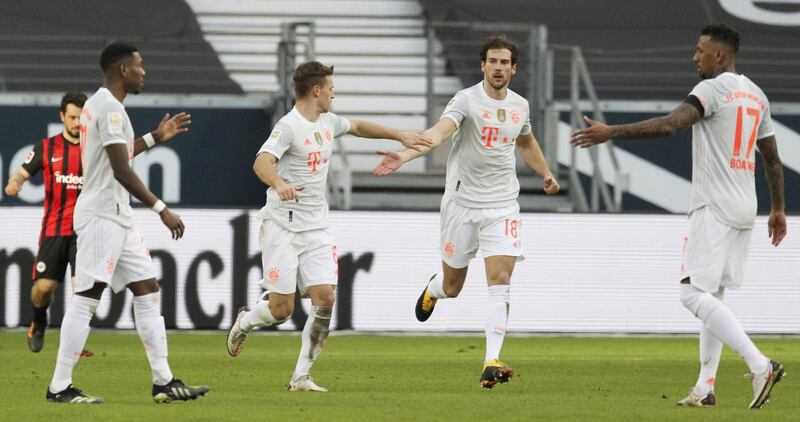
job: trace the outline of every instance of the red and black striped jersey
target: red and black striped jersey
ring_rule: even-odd
[[[83,184],[80,144],[68,142],[61,133],[52,137],[44,139],[30,152],[22,166],[31,176],[42,170],[45,190],[44,209],[41,237],[70,236],[74,235],[73,226],[73,213],[75,204]]]

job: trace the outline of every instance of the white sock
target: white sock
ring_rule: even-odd
[[[444,291],[443,286],[444,279],[442,273],[436,273],[430,281],[427,287],[431,297],[438,299],[446,298],[447,296]]]
[[[49,388],[51,392],[57,393],[67,388],[72,382],[72,371],[80,357],[91,329],[89,325],[100,301],[75,294],[69,303],[62,322],[56,366]]]
[[[685,307],[695,314],[705,325],[711,333],[742,357],[752,372],[761,373],[767,369],[769,361],[753,343],[739,324],[737,319],[723,303],[713,296],[690,285],[681,285],[681,300]]]
[[[239,322],[240,327],[243,331],[248,332],[257,327],[264,327],[273,325],[277,325],[285,321],[279,321],[273,316],[269,309],[268,301],[259,300],[256,304],[250,311],[243,315]]]
[[[713,391],[716,379],[716,375],[720,361],[723,345],[723,343],[702,323],[699,338],[699,342],[700,372],[694,390],[694,394],[701,396]],[[724,297],[724,287],[712,295],[722,302]]]
[[[144,346],[151,369],[153,384],[164,386],[174,378],[168,362],[168,348],[164,320],[160,313],[160,291],[132,298],[136,329]]]
[[[486,346],[485,362],[498,359],[504,339],[507,324],[510,299],[510,285],[494,285],[488,287],[488,299],[489,299],[487,316],[485,324]]]
[[[312,365],[321,352],[329,332],[332,310],[314,306],[312,306],[310,314],[305,324],[301,337],[301,348],[292,380],[296,380],[301,377],[309,375]]]

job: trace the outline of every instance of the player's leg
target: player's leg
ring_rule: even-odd
[[[227,350],[230,356],[235,357],[241,353],[247,336],[252,329],[282,324],[292,316],[294,306],[298,260],[298,254],[293,243],[297,235],[282,228],[269,220],[264,220],[260,226],[259,239],[262,251],[262,266],[265,278],[261,281],[262,288],[269,294],[266,300],[260,299],[252,308],[244,307],[239,309],[229,331],[227,346]]]
[[[506,332],[510,302],[510,280],[517,258],[513,256],[490,256],[485,258],[485,264],[488,288],[488,298],[487,313],[485,323],[486,350],[483,370],[480,381],[482,387],[491,388],[498,382],[504,383],[509,381],[513,375],[513,371],[500,360],[500,353]]]
[[[699,335],[699,349],[700,371],[695,385],[689,395],[677,402],[678,405],[691,407],[714,406],[716,403],[716,396],[714,390],[716,375],[721,357],[723,347],[723,343],[702,323]],[[724,287],[720,287],[719,291],[711,294],[722,302],[724,298]]]
[[[77,283],[76,274],[76,264],[77,242],[77,235],[72,235],[66,239],[66,255],[68,258],[70,270],[70,283],[73,294],[76,290]],[[89,350],[85,348],[81,353],[81,357],[89,357],[94,356],[94,353]]]
[[[483,217],[480,230],[480,248],[484,257],[488,294],[487,314],[485,323],[486,351],[480,385],[486,388],[492,388],[497,382],[504,383],[509,381],[513,375],[513,371],[500,360],[500,353],[506,332],[510,303],[510,288],[511,278],[516,262],[524,260],[521,243],[519,236],[521,230],[519,205],[502,208],[486,209],[481,211]]]
[[[31,298],[33,318],[29,328],[27,338],[29,349],[34,352],[39,352],[43,347],[45,331],[48,323],[47,310],[52,303],[57,285],[64,277],[69,259],[68,253],[69,238],[61,237],[41,237],[39,245],[39,249],[33,270],[33,276],[34,284],[31,290]]]
[[[301,336],[301,348],[295,370],[288,386],[290,391],[305,391],[326,392],[325,388],[317,385],[310,376],[310,369],[321,352],[328,335],[335,298],[335,287],[338,281],[338,259],[332,236],[326,229],[304,232],[300,237],[301,241],[297,246],[304,251],[298,256],[299,262],[299,269],[298,288],[303,297],[310,297],[312,305]]]
[[[47,310],[52,302],[58,282],[55,280],[47,278],[40,278],[34,281],[34,284],[31,290],[31,298],[33,314],[33,319],[28,329],[27,338],[29,349],[34,352],[38,352],[42,349],[44,342],[44,336],[48,322]]]
[[[72,385],[72,372],[80,357],[90,331],[90,321],[96,310],[103,292],[106,286],[105,282],[96,282],[89,276],[78,273],[78,290],[68,304],[62,323],[58,354],[53,377],[47,391],[46,397],[48,401],[67,403],[102,403],[102,399],[85,394]]]
[[[468,265],[471,259],[475,257],[478,245],[478,233],[480,221],[475,218],[479,216],[478,211],[459,206],[446,197],[442,200],[440,220],[440,242],[442,262],[442,272],[433,275],[417,300],[415,307],[415,315],[419,321],[424,322],[431,316],[438,300],[457,297],[462,289],[468,272]]]
[[[69,302],[62,321],[59,348],[55,371],[47,392],[47,399],[51,401],[70,403],[99,403],[101,399],[87,395],[72,386],[72,371],[82,352],[91,329],[89,323],[96,310],[103,292],[110,281],[114,271],[113,263],[121,252],[124,239],[119,225],[108,220],[95,217],[76,229],[82,235],[77,239],[77,243],[76,270],[76,284],[73,296]]]
[[[152,395],[155,402],[164,403],[176,400],[193,400],[206,394],[210,390],[208,386],[191,386],[174,377],[168,361],[168,343],[164,320],[161,314],[161,302],[160,291],[155,275],[152,260],[141,233],[130,228],[119,227],[122,232],[123,242],[121,252],[116,262],[112,264],[114,268],[111,283],[112,290],[116,293],[122,292],[127,288],[133,295],[133,310],[136,329],[143,344],[151,370],[152,383]]]
[[[326,392],[327,389],[316,384],[310,376],[311,367],[320,354],[322,350],[329,333],[335,294],[333,284],[308,286],[308,293],[311,299],[312,305],[301,336],[301,348],[293,375],[289,385],[289,391],[303,391]]]

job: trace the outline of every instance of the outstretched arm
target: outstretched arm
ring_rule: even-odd
[[[544,178],[544,190],[549,196],[557,193],[560,189],[559,185],[549,168],[538,143],[532,133],[519,136],[515,145],[519,148],[521,154],[530,167],[538,174]]]
[[[148,145],[148,141],[144,138],[148,135],[135,139],[134,144],[134,156],[152,147],[157,143],[166,142],[178,134],[188,131],[188,127],[191,123],[191,115],[181,112],[170,118],[169,113],[165,114],[160,123],[157,129],[149,134],[152,138],[152,144]]]
[[[774,136],[770,136],[765,138],[757,140],[757,145],[762,157],[767,180],[770,190],[771,206],[771,210],[768,222],[768,231],[774,246],[778,246],[787,234],[787,227],[784,206],[784,180],[781,161],[778,153],[776,140]]]
[[[372,172],[376,175],[381,176],[388,175],[396,170],[406,162],[427,154],[439,146],[457,130],[455,123],[449,118],[442,118],[434,125],[422,133],[430,140],[430,145],[423,146],[416,150],[412,149],[406,149],[400,152],[381,150],[377,153],[385,157]]]
[[[587,127],[573,132],[569,143],[575,147],[585,148],[605,142],[610,139],[653,138],[669,136],[689,128],[703,117],[696,107],[684,101],[671,112],[666,115],[630,124],[609,126],[585,117]]]
[[[383,139],[390,139],[398,141],[407,148],[417,150],[431,145],[430,139],[422,133],[413,131],[400,131],[393,129],[371,122],[363,120],[352,120],[348,133],[359,137]]]

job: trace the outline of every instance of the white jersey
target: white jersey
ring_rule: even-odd
[[[505,100],[495,100],[487,95],[482,82],[458,92],[448,104],[443,113],[442,118],[449,118],[455,122],[457,130],[453,137],[453,145],[448,158],[445,195],[450,197],[463,207],[474,208],[501,208],[515,205],[519,192],[519,184],[516,173],[515,148],[517,137],[531,133],[529,104],[527,100],[509,89]]]
[[[689,95],[698,98],[704,109],[704,117],[694,125],[692,146],[693,164],[691,212],[704,206],[711,206],[722,223],[735,228],[746,229],[752,227],[757,211],[757,202],[755,188],[755,141],[774,135],[769,102],[762,90],[746,76],[728,72],[699,83]]]
[[[326,201],[327,176],[335,138],[345,134],[350,130],[350,121],[331,113],[322,113],[314,123],[307,120],[294,108],[278,122],[258,153],[268,153],[278,158],[277,169],[279,175],[287,184],[302,186],[303,190],[299,192],[299,201],[282,201],[273,187],[268,188],[266,204],[260,211],[261,218],[272,220],[289,231],[297,232],[328,227],[328,205]]]
[[[108,89],[101,88],[87,100],[82,110],[80,121],[81,160],[84,180],[83,189],[76,202],[74,214],[74,221],[76,228],[86,223],[90,217],[95,216],[110,219],[125,227],[132,227],[133,223],[129,192],[116,180],[104,147],[113,144],[125,144],[129,151],[129,161],[133,158],[134,133],[130,120],[122,103],[118,101]]]

